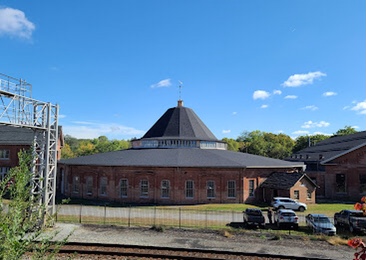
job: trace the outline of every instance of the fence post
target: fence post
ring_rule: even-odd
[[[154,206],[154,213],[153,226],[156,227],[156,206]]]
[[[181,229],[181,207],[179,207],[179,229]]]
[[[129,206],[128,219],[128,227],[130,227],[131,221],[131,206]]]
[[[82,221],[82,216],[81,218],[82,212],[82,204],[80,205],[79,218],[79,222],[81,225]]]
[[[105,226],[106,223],[106,209],[107,207],[105,203],[104,208],[104,219],[103,222]]]
[[[208,220],[208,214],[207,216],[208,212],[206,208],[205,213],[205,229],[207,229],[208,223],[207,224]]]

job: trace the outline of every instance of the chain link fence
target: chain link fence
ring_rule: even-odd
[[[88,224],[99,224],[112,225],[145,227],[158,226],[186,228],[217,228],[224,227],[233,223],[243,223],[243,214],[237,211],[233,211],[195,210],[180,208],[136,207],[119,207],[97,206],[71,205],[62,205],[57,208],[56,221],[63,222],[68,222]],[[306,226],[305,219],[306,213],[298,213],[298,221],[300,226]],[[264,211],[266,221],[268,224],[268,220]]]

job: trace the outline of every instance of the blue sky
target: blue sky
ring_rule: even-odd
[[[175,107],[180,96],[185,106],[193,109],[217,138],[236,138],[245,131],[257,130],[275,133],[284,133],[294,138],[300,135],[331,134],[347,125],[354,127],[359,131],[365,130],[366,101],[365,92],[365,0],[359,0],[297,0],[251,0],[167,0],[145,1],[141,0],[35,1],[13,1],[0,1],[0,72],[17,78],[21,78],[32,84],[32,97],[39,100],[51,102],[60,106],[59,124],[63,126],[64,133],[79,138],[94,138],[104,135],[111,139],[121,139],[140,138],[168,108]]]

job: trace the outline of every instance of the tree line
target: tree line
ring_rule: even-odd
[[[228,146],[228,150],[258,155],[278,159],[283,159],[309,146],[313,146],[319,142],[335,136],[353,134],[357,132],[352,126],[346,126],[332,135],[317,134],[312,136],[307,135],[299,136],[295,140],[283,133],[277,134],[256,130],[251,132],[245,131],[236,139],[230,138],[224,138],[221,140],[226,142]],[[92,139],[78,139],[66,134],[64,138],[64,146],[61,151],[61,155],[62,159],[72,158],[82,156],[106,152],[121,150],[130,148],[132,139],[130,140],[109,140],[106,136],[102,136]]]

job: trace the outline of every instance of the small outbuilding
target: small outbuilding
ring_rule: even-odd
[[[264,201],[270,202],[273,197],[288,197],[299,201],[304,203],[309,204],[315,203],[315,193],[317,186],[306,174],[302,173],[295,172],[291,173],[285,172],[274,172],[268,176],[268,177],[259,187],[263,193],[263,197]]]

